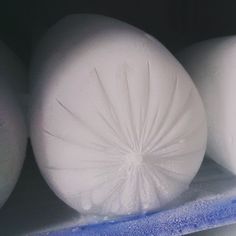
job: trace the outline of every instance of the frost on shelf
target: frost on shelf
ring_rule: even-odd
[[[186,189],[198,170],[204,156],[206,141],[206,125],[203,106],[196,89],[185,71],[169,52],[156,41],[145,36],[142,31],[118,21],[104,17],[86,15],[77,17],[66,18],[60,31],[67,29],[67,34],[63,34],[64,41],[51,50],[48,61],[39,61],[40,69],[39,77],[44,79],[42,84],[35,86],[35,96],[31,118],[32,141],[39,166],[49,185],[60,198],[73,208],[84,214],[107,216],[115,216],[139,213],[158,209],[176,197]],[[66,45],[70,45],[71,37],[66,37],[79,29],[74,22],[78,21],[89,19],[89,24],[79,28],[85,34],[75,39],[74,50],[65,53]],[[63,60],[55,61],[52,51],[57,55],[64,55]],[[41,49],[39,53],[48,54]],[[68,30],[67,26],[75,25]],[[52,34],[51,38],[59,38]]]

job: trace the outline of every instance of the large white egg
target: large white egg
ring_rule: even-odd
[[[20,81],[23,74],[23,69],[17,58],[13,54],[5,45],[0,42],[0,112],[0,207],[4,204],[7,199],[12,191],[16,183],[20,173],[23,163],[25,155],[27,139],[27,135],[24,117],[22,113],[21,104],[19,100],[18,91],[22,91]]]
[[[196,84],[204,103],[206,110],[208,122],[208,136],[207,155],[224,167],[236,174],[236,91],[236,37],[232,36],[210,40],[198,43],[186,49],[180,53],[179,58],[190,74]]]
[[[56,194],[70,206],[82,213],[106,216],[112,216],[130,214],[158,209],[176,197],[186,189],[198,170],[204,155],[206,143],[206,124],[203,106],[198,93],[189,76],[178,62],[157,40],[140,30],[127,24],[111,18],[94,15],[72,15],[62,20],[54,26],[42,40],[35,56],[32,71],[32,82],[34,89],[32,97],[31,126],[31,136],[36,159],[43,175],[49,185]]]

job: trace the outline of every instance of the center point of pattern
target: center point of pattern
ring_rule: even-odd
[[[141,153],[130,153],[126,155],[126,160],[129,165],[134,166],[138,166],[142,164],[143,162],[143,154]]]

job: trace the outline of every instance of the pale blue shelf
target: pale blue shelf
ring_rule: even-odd
[[[88,236],[99,235],[110,236],[121,235],[156,235],[161,236],[182,235],[202,230],[216,227],[236,222],[236,177],[231,174],[220,167],[212,161],[206,159],[203,164],[198,174],[192,183],[188,191],[183,194],[177,199],[159,212],[119,219],[113,222],[107,222],[84,226],[78,226],[80,215],[57,198],[47,186],[40,174],[34,161],[31,150],[29,150],[23,173],[14,191],[9,200],[0,211],[0,223],[1,221],[0,235],[8,236],[21,235],[48,235],[52,236],[61,235],[68,235]]]
[[[43,233],[40,235],[48,235],[52,236],[61,235],[74,235],[89,236],[102,235],[106,236],[131,235],[157,235],[162,236],[183,235],[202,230],[220,226],[236,222],[236,177],[221,168],[212,161],[205,160],[200,171],[191,185],[189,190],[173,203],[168,206],[169,209],[147,215],[137,216],[119,220],[118,222],[109,222],[81,227],[70,227],[52,232]]]

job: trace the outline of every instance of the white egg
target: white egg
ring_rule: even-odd
[[[206,110],[208,122],[208,136],[207,155],[218,163],[232,172],[236,174],[236,127],[235,123],[236,115],[236,104],[235,106],[236,97],[236,37],[232,36],[205,41],[194,45],[186,49],[180,53],[179,57],[193,79],[199,91],[204,103]]]
[[[16,81],[19,79],[20,80],[21,71],[23,71],[20,64],[13,54],[5,45],[0,42],[0,113],[0,207],[4,204],[7,199],[12,191],[16,183],[20,173],[23,163],[25,155],[27,139],[27,134],[25,125],[25,121],[20,106],[19,98],[16,94],[16,90],[20,91],[20,81],[18,86]],[[10,87],[15,87],[14,89]]]
[[[82,213],[104,216],[114,216],[138,213],[158,209],[176,197],[186,189],[198,170],[204,155],[206,143],[206,124],[203,106],[198,93],[189,76],[175,58],[156,40],[139,29],[114,19],[106,17],[93,15],[74,15],[65,18],[55,25],[42,40],[35,56],[32,71],[32,82],[34,89],[32,99],[31,124],[31,137],[36,158],[42,173],[49,185],[56,194],[70,206]]]

